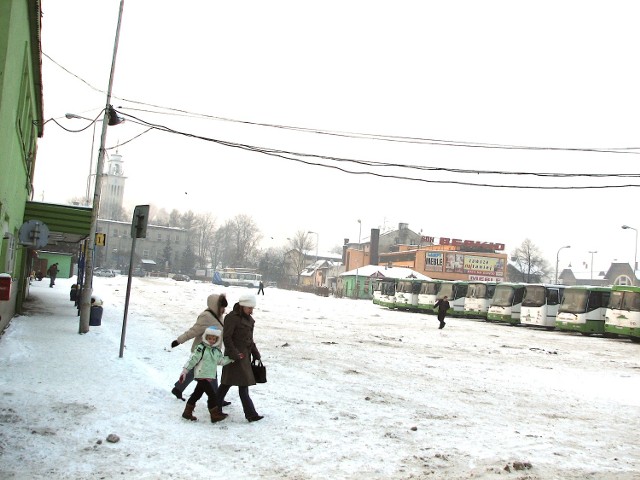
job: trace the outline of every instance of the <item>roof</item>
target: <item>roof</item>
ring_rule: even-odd
[[[367,265],[341,274],[338,276],[354,276],[356,275],[366,277],[391,278],[396,279],[415,278],[421,280],[431,280],[431,278],[409,268],[403,267],[390,267],[375,265]]]
[[[147,265],[156,265],[156,262],[154,260],[150,259],[141,259],[141,263]]]
[[[45,224],[49,230],[49,237],[47,245],[53,245],[59,243],[77,243],[83,240],[89,236],[91,227],[92,207],[87,207],[55,204],[31,201],[25,202],[25,209],[23,221],[36,220]]]

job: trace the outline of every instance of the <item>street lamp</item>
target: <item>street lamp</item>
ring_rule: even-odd
[[[556,268],[555,283],[556,284],[558,284],[558,274],[559,258],[559,254],[562,249],[571,248],[570,244],[566,246],[560,247],[557,252]]]
[[[593,255],[599,252],[595,251],[589,251],[588,253],[592,254],[591,255],[591,265],[590,280],[593,280]]]
[[[116,125],[121,122],[111,104],[111,94],[113,86],[116,58],[119,40],[124,0],[120,0],[119,11],[109,81],[107,90],[106,103],[102,124],[101,138],[96,169],[96,174],[91,215],[90,231],[85,246],[86,251],[84,281],[81,293],[80,310],[79,333],[83,334],[89,331],[91,307],[93,268],[93,256],[94,250],[101,191],[107,129],[107,125]]]
[[[355,297],[359,299],[359,290],[358,285],[359,275],[359,261],[358,259],[356,271],[355,288]],[[358,246],[358,250],[360,250],[361,236],[361,221],[359,218],[357,221],[359,224],[359,229]]]
[[[89,175],[87,176],[87,180],[85,200],[85,204],[89,205],[90,201],[91,183],[91,178],[93,175],[93,162],[94,154],[95,136],[96,126],[98,122],[103,122],[103,119],[90,119],[86,117],[71,113],[66,113],[65,116],[68,119],[81,119],[89,121],[93,123],[93,127],[92,140],[90,160],[89,171]]]
[[[635,247],[634,260],[634,274],[636,270],[637,272],[638,267],[637,260],[637,255],[638,235],[638,231],[636,228],[628,226],[629,225],[624,225],[620,228],[625,229],[630,229],[635,231],[636,237]]]
[[[316,232],[312,231],[308,231],[308,233],[317,235],[316,236],[316,252],[314,270],[314,286],[316,285],[317,279],[317,270],[318,264],[317,266],[318,258],[318,254],[319,234]]]

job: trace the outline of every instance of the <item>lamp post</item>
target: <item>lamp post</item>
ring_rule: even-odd
[[[116,113],[110,103],[120,31],[124,0],[120,0],[119,11],[108,87],[107,91],[106,102],[102,124],[101,138],[96,169],[96,174],[91,215],[90,231],[86,244],[86,254],[85,263],[84,282],[81,293],[80,310],[79,333],[82,334],[89,332],[89,325],[91,309],[91,305],[93,270],[93,256],[94,250],[101,191],[107,129],[107,125],[116,125],[120,122]]]
[[[589,251],[588,253],[592,254],[591,255],[591,261],[590,280],[593,280],[593,258],[594,254],[599,253],[596,251]]]
[[[634,274],[637,269],[638,269],[637,256],[638,236],[638,231],[636,228],[628,226],[629,225],[624,225],[620,228],[625,229],[630,229],[635,231],[636,238],[635,243],[634,264]]]
[[[86,191],[85,198],[85,205],[89,205],[90,201],[91,182],[91,178],[93,175],[93,162],[94,152],[95,138],[96,126],[98,122],[103,122],[103,119],[97,119],[93,120],[76,114],[68,113],[64,115],[68,119],[81,119],[89,121],[93,123],[93,127],[92,140],[90,160],[89,169],[89,173],[87,179]]]
[[[359,298],[359,289],[358,285],[359,277],[359,259],[357,262],[356,274],[355,285],[355,298]],[[358,250],[360,250],[361,236],[361,221],[359,218],[357,221],[359,224],[359,229],[358,246]]]
[[[316,236],[316,251],[314,269],[314,286],[316,286],[317,278],[317,270],[318,264],[317,266],[318,258],[318,254],[319,234],[316,232],[312,231],[308,231],[308,233],[317,235]]]
[[[566,246],[560,247],[557,252],[556,268],[555,283],[556,284],[558,284],[558,276],[559,258],[559,254],[562,249],[571,248],[570,244]]]

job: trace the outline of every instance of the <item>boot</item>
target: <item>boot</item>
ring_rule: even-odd
[[[213,423],[218,422],[227,418],[228,414],[223,413],[220,408],[216,406],[217,407],[210,408],[209,410],[211,417],[211,422]]]
[[[440,321],[440,324],[439,329],[443,329],[446,324],[444,321]]]
[[[184,411],[182,414],[182,417],[189,420],[193,421],[197,421],[197,417],[193,416],[193,413],[195,406],[188,403],[186,403]]]

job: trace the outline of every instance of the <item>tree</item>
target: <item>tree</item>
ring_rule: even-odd
[[[187,244],[182,254],[181,265],[181,273],[192,274],[195,269],[196,261],[196,257],[194,253],[193,249],[191,245]]]
[[[285,257],[287,250],[285,247],[272,247],[259,253],[258,268],[259,272],[263,275],[263,281],[273,281],[280,282],[284,280],[285,276]]]
[[[161,259],[163,269],[171,270],[173,265],[171,260],[172,256],[172,251],[173,251],[170,239],[168,237],[166,243],[164,247]]]
[[[307,231],[300,230],[289,240],[290,244],[290,248],[286,260],[286,270],[294,272],[296,274],[297,278],[296,284],[299,285],[300,281],[300,276],[302,272],[307,266],[307,259],[308,253],[314,246],[313,240]]]
[[[196,220],[196,232],[197,236],[196,243],[196,255],[200,268],[206,268],[209,260],[210,249],[214,239],[215,229],[215,218],[214,220],[209,212],[205,214],[197,215]]]
[[[515,249],[511,255],[511,259],[514,264],[520,278],[512,280],[528,283],[539,283],[544,281],[544,279],[549,277],[551,270],[547,262],[543,257],[539,249],[531,240],[526,238],[519,247]]]

